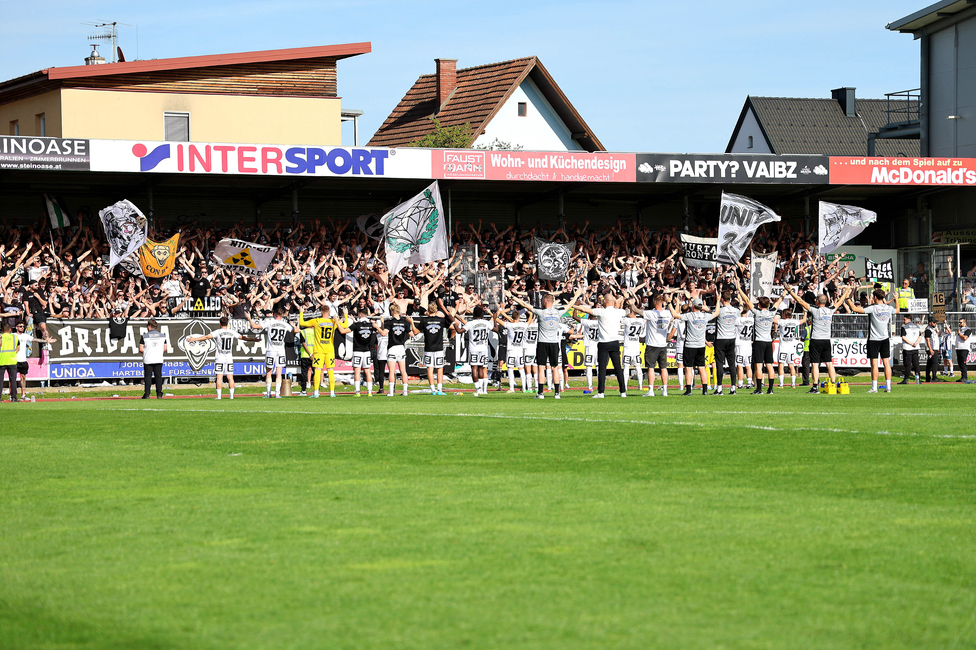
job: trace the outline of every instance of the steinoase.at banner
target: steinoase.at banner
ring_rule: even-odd
[[[575,248],[575,242],[567,244],[547,241],[537,237],[533,239],[537,264],[537,275],[540,280],[564,280],[568,271]]]
[[[277,253],[278,248],[230,238],[226,238],[219,241],[212,255],[217,264],[234,272],[257,277],[264,274]]]
[[[720,263],[731,264],[738,262],[750,244],[759,226],[769,222],[779,222],[782,218],[768,207],[748,197],[722,192],[719,226],[719,248],[717,258]]]
[[[99,216],[103,225],[106,237],[110,245],[110,259],[109,268],[111,269],[134,254],[146,241],[148,234],[148,220],[134,204],[127,200],[122,200],[100,211]],[[138,258],[133,261],[138,268]]]
[[[869,225],[876,222],[877,216],[875,212],[854,206],[836,204],[819,201],[819,254],[824,255],[832,252],[863,231]]]
[[[391,277],[395,276],[403,267],[412,264],[420,264],[447,259],[449,252],[446,223],[446,216],[443,210],[438,184],[436,180],[423,191],[385,214],[381,220],[384,227],[384,242],[388,269]]]
[[[681,233],[680,236],[683,252],[683,261],[686,266],[696,268],[715,268],[721,265],[717,262],[718,247],[718,238],[704,238],[688,235]]]

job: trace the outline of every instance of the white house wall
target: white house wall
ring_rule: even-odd
[[[773,153],[768,146],[764,137],[757,119],[751,107],[746,113],[737,136],[729,153],[749,153],[766,154]],[[753,147],[749,148],[749,138],[753,137]]]
[[[490,145],[495,139],[515,145],[520,145],[526,150],[559,151],[571,151],[584,150],[581,146],[571,138],[571,132],[557,115],[551,106],[531,79],[526,78],[514,92],[487,126],[484,133],[475,140],[474,145]],[[527,115],[521,118],[518,114],[518,105],[521,101],[527,104]]]

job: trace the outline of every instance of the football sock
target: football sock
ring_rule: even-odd
[[[280,391],[282,382],[282,378],[280,376],[276,379],[275,384],[275,393],[276,395],[280,395]]]
[[[554,385],[552,370],[549,368],[547,368],[546,373],[546,379],[548,388],[551,390],[553,389]]]
[[[327,370],[328,376],[328,381],[329,385],[330,393],[334,393],[335,389],[335,378],[334,371],[331,367]]]
[[[785,379],[784,375],[781,374],[779,377],[779,384],[780,388],[783,388]]]
[[[437,391],[439,392],[443,392],[442,389],[442,384],[443,383],[439,382],[437,384]]]
[[[316,393],[318,392],[321,384],[322,376],[322,368],[313,368],[313,386]]]
[[[272,384],[270,381],[266,381],[266,394],[270,396],[272,389]]]
[[[768,388],[771,389],[774,387],[774,380],[771,376],[768,380]]]
[[[791,383],[792,387],[796,387],[796,379],[797,379],[795,375],[791,375]]]
[[[216,391],[217,397],[219,400],[222,396],[222,390],[221,388],[217,388]]]
[[[592,367],[586,367],[586,375],[588,390],[592,391],[593,387],[593,376]]]
[[[372,380],[368,380],[367,383],[367,392],[372,394],[373,390],[373,384]],[[382,390],[382,387],[379,389]]]
[[[891,380],[889,379],[887,380],[886,381],[886,387],[889,392],[891,389]]]
[[[355,379],[355,393],[359,393],[361,389],[361,381],[357,379],[356,381]]]
[[[878,382],[877,380],[873,380],[872,383],[872,389],[876,391],[878,387]]]
[[[509,386],[510,391],[514,391],[515,388],[514,369],[510,367],[508,370],[508,374]]]
[[[678,372],[678,376],[679,388],[683,390],[685,387],[685,378],[684,374],[683,369],[679,369]]]
[[[235,389],[234,388],[230,388],[229,391],[229,395],[231,399],[233,399],[235,391]]]

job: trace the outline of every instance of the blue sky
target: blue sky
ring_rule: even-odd
[[[874,97],[918,86],[918,43],[909,36],[886,31],[886,24],[927,6],[916,0],[822,0],[817,3],[749,0],[687,3],[648,1],[561,2],[499,1],[494,2],[268,1],[69,2],[63,1],[11,2],[3,1],[1,80],[49,67],[81,64],[88,51],[88,21],[105,20],[138,25],[138,48],[135,27],[120,27],[120,43],[128,59],[146,59],[370,41],[373,52],[339,62],[339,91],[344,107],[365,110],[360,126],[363,143],[375,131],[417,77],[434,71],[433,58],[458,58],[459,68],[531,55],[537,55],[609,151],[723,152],[746,96],[828,97],[832,88],[855,85],[859,97]],[[351,130],[343,137],[351,145]]]

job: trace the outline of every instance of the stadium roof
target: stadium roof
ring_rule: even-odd
[[[912,14],[892,22],[885,27],[889,30],[905,33],[915,33],[934,23],[953,16],[965,10],[974,6],[974,2],[970,0],[942,0]]]

